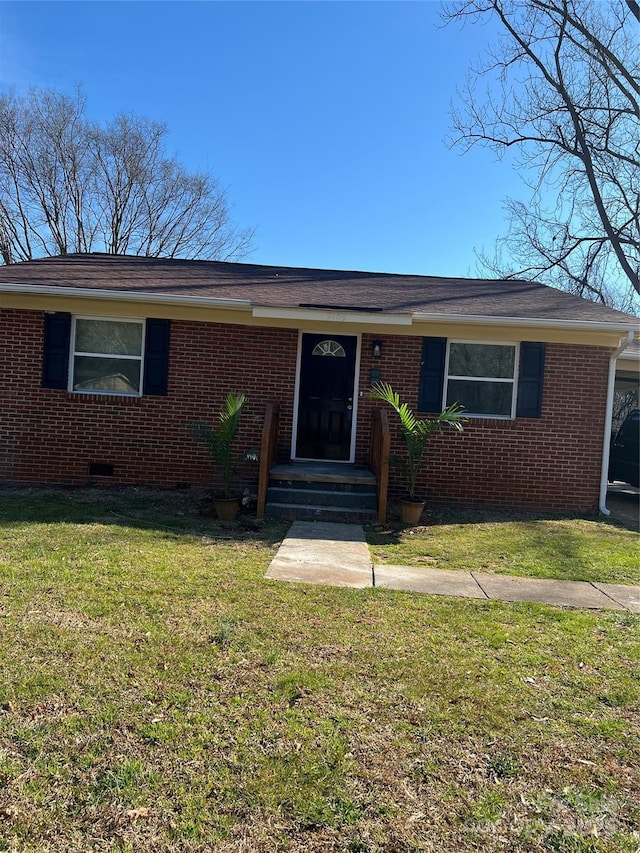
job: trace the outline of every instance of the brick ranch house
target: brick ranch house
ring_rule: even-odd
[[[206,450],[194,440],[189,427],[194,420],[213,420],[227,391],[242,390],[249,395],[238,446],[262,446],[262,463],[242,469],[245,487],[259,491],[258,515],[263,512],[269,473],[279,462],[346,471],[372,466],[380,478],[385,468],[380,453],[384,406],[365,395],[373,379],[389,381],[414,410],[434,413],[454,399],[464,404],[468,420],[462,434],[447,429],[434,437],[420,488],[430,502],[581,511],[606,510],[606,477],[611,408],[617,356],[637,337],[637,321],[630,316],[533,282],[458,279],[91,254],[47,258],[0,268],[0,482],[7,484],[140,484],[164,487],[210,485],[213,472]],[[389,467],[388,495],[397,498],[402,490],[397,470]],[[392,454],[397,444],[395,416],[390,412]],[[378,494],[378,518],[384,518],[387,500]]]

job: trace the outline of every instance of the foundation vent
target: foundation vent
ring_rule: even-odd
[[[88,465],[88,475],[91,476],[110,477],[114,476],[114,465],[109,463],[91,462]]]

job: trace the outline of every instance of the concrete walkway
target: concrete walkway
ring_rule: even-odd
[[[361,525],[320,522],[305,522],[295,521],[265,574],[268,579],[335,586],[362,588],[374,586],[389,589],[476,599],[534,602],[566,607],[624,610],[640,614],[640,586],[524,578],[480,572],[454,571],[393,565],[373,565]]]

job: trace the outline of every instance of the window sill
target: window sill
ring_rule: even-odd
[[[143,395],[125,394],[120,394],[108,392],[103,392],[93,391],[89,392],[79,391],[67,391],[66,396],[67,400],[78,401],[83,400],[97,402],[115,402],[125,404],[133,404],[141,401]]]

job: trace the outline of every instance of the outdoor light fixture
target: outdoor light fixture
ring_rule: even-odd
[[[373,358],[380,358],[382,353],[382,342],[379,340],[374,340],[372,348],[372,354]]]

